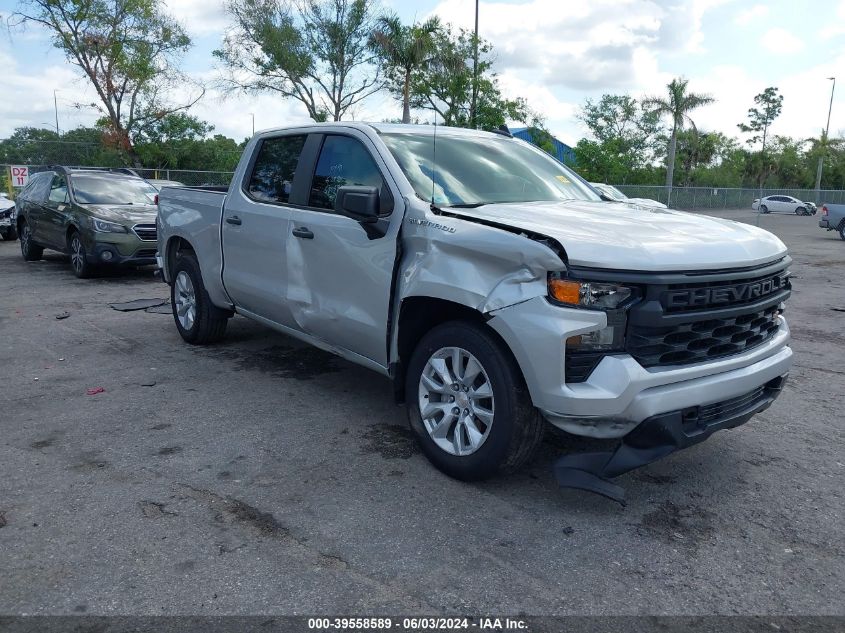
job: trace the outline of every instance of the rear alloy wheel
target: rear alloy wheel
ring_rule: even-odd
[[[22,255],[25,261],[36,261],[42,258],[44,249],[33,241],[31,229],[26,221],[21,221],[20,242],[20,246]]]
[[[72,270],[77,277],[83,279],[90,277],[94,271],[94,267],[88,262],[86,252],[81,237],[78,232],[74,231],[71,235],[69,241],[69,245],[71,264]]]
[[[231,313],[213,305],[204,286],[198,262],[192,253],[184,253],[179,255],[173,270],[174,278],[171,288],[171,302],[174,319],[179,333],[186,342],[200,345],[218,342],[224,337]]]

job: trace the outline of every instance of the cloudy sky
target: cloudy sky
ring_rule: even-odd
[[[574,145],[586,132],[574,116],[586,98],[597,98],[603,93],[660,94],[672,76],[686,76],[695,91],[710,93],[717,101],[694,114],[699,128],[735,135],[755,95],[773,84],[784,94],[783,113],[774,126],[773,133],[801,137],[816,136],[825,123],[832,83],[825,78],[839,75],[830,130],[845,134],[845,0],[580,0],[480,1],[480,34],[495,45],[497,68],[505,94],[524,97],[545,116],[550,129],[563,141]],[[77,108],[74,104],[94,102],[95,96],[76,71],[50,43],[45,33],[33,26],[24,31],[5,29],[6,17],[15,10],[18,0],[0,0],[0,16],[4,25],[0,37],[0,138],[20,126],[54,126],[53,90],[57,88],[59,123],[61,130],[92,123],[97,116],[91,108]],[[251,134],[253,114],[258,129],[308,120],[303,107],[297,101],[284,102],[273,96],[223,98],[212,90],[192,112],[215,126],[215,131],[240,139]],[[184,61],[184,69],[199,80],[211,80],[217,75],[210,52],[218,46],[227,23],[222,0],[167,0],[170,11],[183,23],[196,44]],[[453,25],[471,27],[474,15],[474,0],[383,0],[407,22],[436,14]],[[356,120],[380,120],[401,115],[400,107],[388,98],[375,96],[352,113]]]

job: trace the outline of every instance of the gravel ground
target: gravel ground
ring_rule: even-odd
[[[557,488],[549,466],[562,451],[583,448],[581,440],[549,439],[536,462],[522,473],[475,485],[449,480],[429,465],[410,438],[403,410],[393,404],[388,380],[240,318],[234,318],[226,342],[206,349],[186,346],[166,313],[114,311],[109,303],[169,295],[149,270],[83,281],[74,278],[64,257],[49,253],[43,262],[24,263],[16,243],[0,242],[0,377],[0,614],[339,614],[362,613],[664,614],[844,614],[843,513],[845,362],[845,306],[845,242],[817,227],[817,217],[763,216],[760,223],[783,238],[792,251],[795,290],[786,310],[794,336],[795,364],[783,396],[774,406],[739,429],[715,434],[709,441],[618,479],[630,501],[625,508],[598,496]],[[755,222],[750,211],[722,211],[716,215]]]

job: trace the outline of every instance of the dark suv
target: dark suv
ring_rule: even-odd
[[[74,273],[81,278],[89,277],[100,266],[155,264],[156,249],[156,189],[141,178],[127,174],[98,170],[53,167],[49,170],[35,174],[17,198],[17,226],[23,257],[28,261],[39,260],[45,248],[69,254]]]

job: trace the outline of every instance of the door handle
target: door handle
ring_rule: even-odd
[[[226,217],[226,222],[233,225],[238,225],[238,226],[242,224],[242,220],[237,216],[232,216],[227,218]]]
[[[306,227],[300,227],[292,229],[292,234],[298,238],[307,239],[314,239],[314,233]]]

